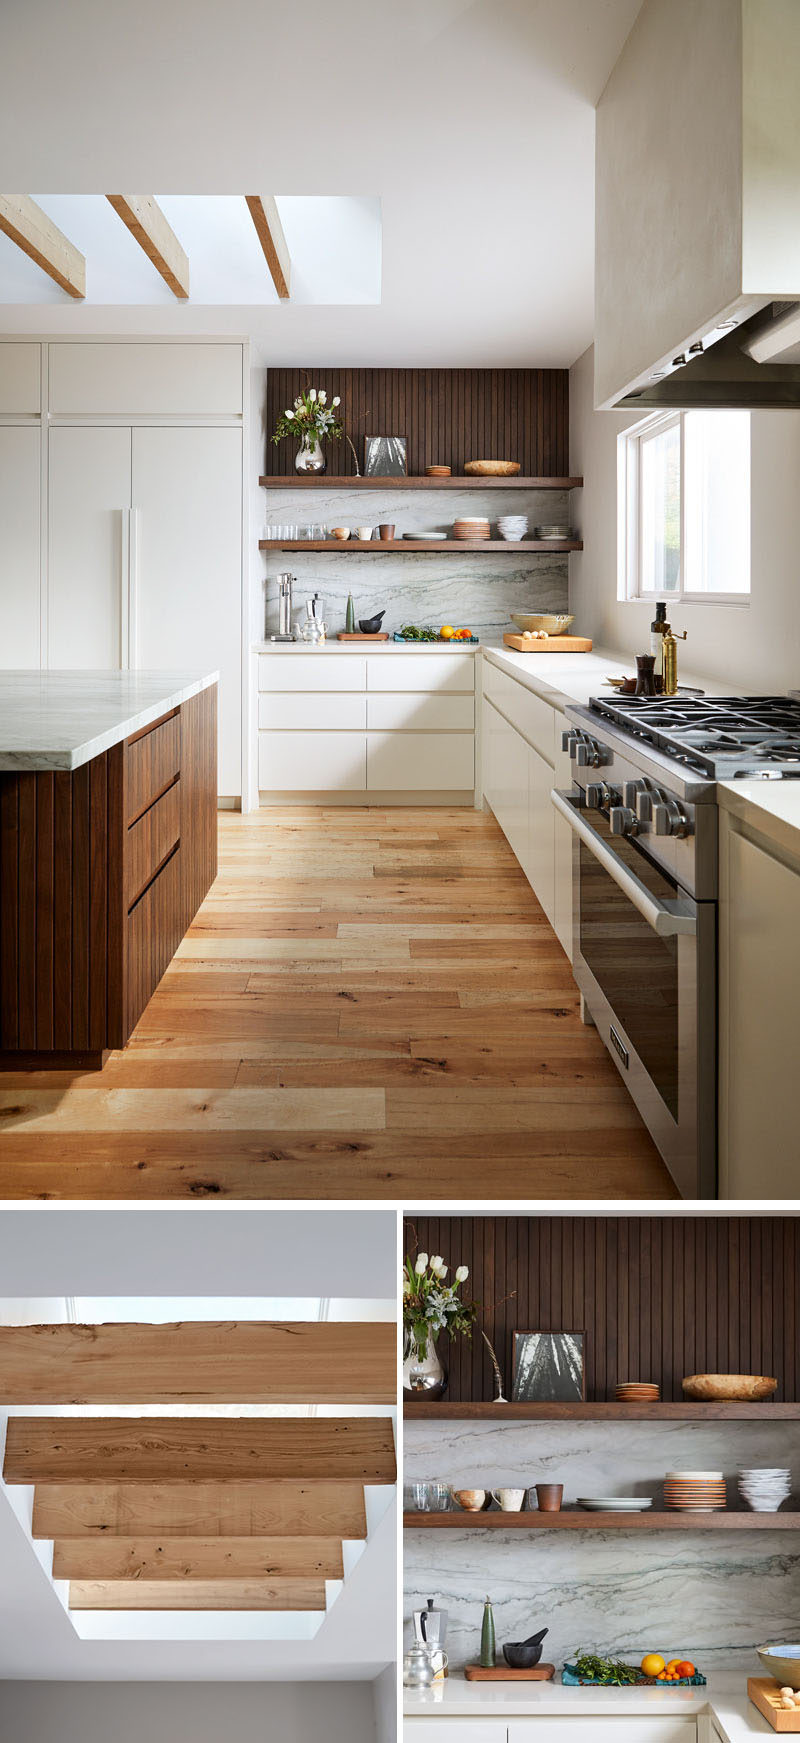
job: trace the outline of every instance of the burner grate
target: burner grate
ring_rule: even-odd
[[[800,700],[789,697],[725,697],[704,699],[621,696],[590,700],[591,712],[605,718],[640,741],[651,745],[691,770],[715,779],[738,778],[758,774],[762,769],[796,775],[800,767]]]

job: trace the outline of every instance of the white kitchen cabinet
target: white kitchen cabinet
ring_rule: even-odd
[[[41,434],[38,428],[27,426],[0,426],[0,668],[37,668],[40,664],[40,544],[41,540],[40,483]]]
[[[697,1718],[667,1715],[655,1717],[591,1714],[577,1717],[571,1714],[557,1717],[549,1715],[524,1719],[510,1719],[508,1725],[508,1743],[584,1743],[635,1743],[697,1743]]]
[[[484,740],[485,752],[484,793],[495,815],[551,924],[555,916],[555,849],[554,812],[550,798],[553,782],[553,768],[492,702],[484,700]]]
[[[373,730],[456,731],[473,733],[474,728],[474,694],[435,693],[430,694],[406,691],[399,693],[369,693],[367,697],[367,724]]]
[[[342,730],[365,731],[367,724],[367,695],[357,693],[324,691],[293,693],[259,693],[259,728],[272,730],[338,731]]]
[[[320,651],[316,653],[259,654],[259,691],[297,693],[314,693],[318,691],[341,691],[364,692],[366,688],[366,660],[362,657],[343,653],[339,654]]]
[[[573,894],[572,890],[573,834],[567,821],[552,808],[554,833],[554,909],[552,923],[570,962],[573,956]],[[560,747],[562,734],[571,724],[565,715],[558,710],[554,710],[554,759],[553,786],[560,791],[569,792],[572,786],[572,772],[569,754]]]
[[[477,1717],[442,1716],[431,1717],[406,1716],[404,1723],[404,1736],[407,1743],[508,1743],[508,1726],[505,1720],[488,1720]]]
[[[422,693],[442,691],[474,693],[474,658],[473,654],[450,652],[416,653],[405,650],[397,653],[367,656],[367,690],[399,692],[410,690]]]
[[[131,488],[131,430],[124,427],[103,428],[62,426],[51,429],[49,437],[49,542],[47,604],[47,665],[54,669],[115,669],[128,664],[128,566],[127,543]]]
[[[552,926],[555,917],[555,811],[550,797],[553,786],[553,768],[534,749],[528,748],[529,787],[528,792],[528,816],[529,826],[527,875]]]
[[[239,428],[135,427],[132,433],[131,665],[147,669],[219,670],[219,792],[232,797],[241,791],[241,718],[242,434]]]
[[[81,343],[55,342],[49,346],[49,410],[57,415],[191,416],[241,416],[243,405],[242,345],[229,342],[172,344],[145,342],[90,341]]]
[[[259,789],[265,792],[318,791],[356,792],[366,790],[366,739],[363,732],[278,731],[259,732]]]
[[[720,1196],[725,1198],[794,1199],[800,1195],[800,1146],[796,1105],[791,1089],[797,1070],[797,1038],[800,1031],[800,851],[796,859],[766,838],[754,834],[725,810],[720,811]]]
[[[427,791],[460,790],[474,787],[474,737],[472,733],[371,732],[367,732],[367,788],[374,791]]]
[[[41,402],[41,345],[34,343],[6,341],[0,343],[0,415],[32,416],[39,413]]]

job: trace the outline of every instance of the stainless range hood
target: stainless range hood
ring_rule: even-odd
[[[800,408],[800,18],[800,0],[645,0],[597,108],[596,150],[595,405],[600,409],[680,407]]]

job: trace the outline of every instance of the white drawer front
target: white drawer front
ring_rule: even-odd
[[[259,786],[261,791],[363,791],[366,787],[366,739],[363,732],[266,731],[259,734]]]
[[[367,725],[378,730],[419,730],[470,731],[474,728],[474,695],[443,693],[434,695],[409,691],[398,694],[394,693],[367,694]]]
[[[405,1716],[403,1729],[404,1743],[507,1743],[508,1730],[505,1720],[486,1720],[475,1717],[449,1717],[444,1715],[432,1717]]]
[[[508,1725],[508,1743],[584,1743],[634,1743],[697,1743],[697,1723],[695,1717],[663,1716],[623,1716],[587,1714],[579,1717],[566,1714],[562,1717],[545,1716],[523,1719],[510,1719]]]
[[[495,704],[551,765],[554,763],[556,726],[560,730],[563,720],[561,713],[521,683],[487,662],[485,682],[486,693]]]
[[[474,692],[474,656],[462,653],[433,653],[425,654],[402,651],[395,654],[367,657],[367,686],[370,691],[429,691]]]
[[[259,691],[364,691],[366,687],[366,660],[362,657],[344,654],[338,655],[320,652],[304,654],[259,654]]]
[[[415,791],[454,790],[472,789],[474,785],[474,737],[472,733],[456,733],[368,732],[367,737],[367,785],[369,790]]]
[[[367,724],[366,709],[366,694],[326,692],[262,692],[259,697],[259,725],[261,729],[292,730],[365,730]]]

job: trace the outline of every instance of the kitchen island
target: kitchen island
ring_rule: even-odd
[[[111,1048],[124,1046],[216,874],[217,675],[186,672],[26,672],[5,672],[0,679],[0,1061],[6,1067],[97,1067]]]
[[[747,1739],[776,1734],[747,1696],[747,1675],[759,1673],[754,1654],[754,1669],[711,1673],[705,1687],[621,1688],[566,1687],[560,1682],[469,1682],[459,1673],[427,1690],[404,1690],[404,1743],[445,1743],[449,1737],[456,1743],[550,1743],[563,1737],[565,1743],[608,1739],[612,1743],[700,1743],[746,1743]]]

